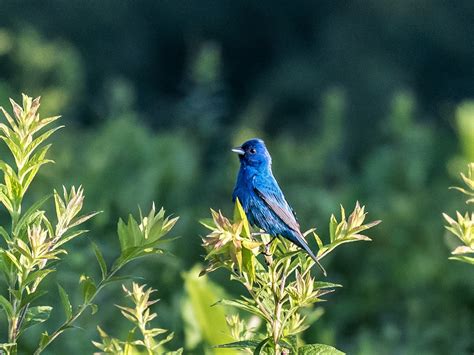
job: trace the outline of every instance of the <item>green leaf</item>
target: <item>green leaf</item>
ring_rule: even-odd
[[[323,244],[324,245],[321,239],[318,234],[314,231],[312,231],[312,233],[317,243],[319,249],[323,248]]]
[[[331,346],[323,344],[312,344],[308,345],[305,345],[298,348],[298,355],[344,355],[345,353]]]
[[[84,302],[85,304],[89,302],[92,298],[92,297],[95,293],[97,288],[96,287],[95,282],[88,276],[83,274],[80,278],[80,282],[82,289],[83,296]]]
[[[248,248],[243,248],[242,251],[242,259],[243,271],[247,273],[248,274],[250,283],[254,284],[253,283],[255,279],[255,257],[251,250],[247,249]]]
[[[40,349],[44,349],[44,348],[48,343],[51,339],[47,331],[46,331],[41,334],[40,344],[39,342],[39,347]]]
[[[134,232],[130,233],[130,228],[131,230],[130,223],[128,226],[120,217],[117,228],[117,233],[119,237],[119,240],[122,252],[128,248],[133,245],[132,239],[134,239],[133,233]],[[132,216],[130,214],[129,219],[129,221],[133,220]]]
[[[31,283],[33,282],[37,282],[38,284],[49,274],[55,271],[54,269],[42,269],[34,272],[30,273],[26,279],[23,284],[23,286],[27,286]]]
[[[246,349],[250,348],[252,349],[256,348],[261,342],[260,340],[245,340],[241,341],[238,341],[230,343],[215,346],[215,348],[227,348]]]
[[[72,307],[68,295],[64,289],[60,284],[57,284],[61,301],[63,308],[64,311],[66,316],[66,320],[70,320],[72,317]]]
[[[336,217],[332,214],[330,218],[329,228],[330,234],[330,242],[333,243],[336,237],[336,233],[337,223]]]
[[[57,248],[69,242],[75,238],[83,234],[88,232],[88,230],[78,230],[71,233],[69,231],[65,233],[55,246]]]
[[[52,163],[52,160],[45,159],[45,156],[52,144],[48,144],[37,151],[30,159],[28,163],[28,167],[24,175],[21,180],[22,182],[21,187],[22,185],[22,193],[24,194],[28,188],[34,178],[38,172],[41,166],[48,163]]]
[[[251,238],[251,234],[249,225],[246,214],[238,198],[237,198],[235,203],[234,212],[234,223],[241,222],[243,225],[242,233],[245,238]]]
[[[0,107],[0,110],[3,114],[7,120],[8,122],[11,127],[15,127],[16,126],[16,122],[15,121],[7,111],[2,107]]]
[[[6,191],[6,186],[2,184],[0,184],[0,201],[5,207],[9,212],[11,215],[13,212],[13,204],[10,198],[7,196]]]
[[[28,158],[38,146],[51,136],[54,132],[62,128],[64,128],[64,126],[58,126],[56,127],[51,129],[43,133],[32,141],[29,145],[27,150],[25,152],[25,158]]]
[[[68,227],[71,228],[72,228],[84,223],[90,219],[102,213],[102,211],[95,211],[82,216],[75,218],[77,219],[72,220]]]
[[[21,231],[25,224],[29,224],[30,219],[34,213],[38,211],[43,204],[51,198],[51,194],[48,195],[35,202],[22,216],[16,225],[14,231],[14,235],[19,235],[20,230]]]
[[[13,307],[10,303],[5,297],[0,295],[0,305],[4,310],[9,319],[10,318],[11,318],[13,314]]]
[[[251,304],[244,300],[227,300],[223,299],[225,300],[221,300],[216,304],[222,304],[222,305],[234,307],[248,312],[256,315],[261,318],[269,320],[266,317],[259,308]]]
[[[49,318],[52,308],[53,307],[47,306],[38,306],[34,307],[30,307],[26,314],[22,329],[26,329],[34,325],[41,323],[45,321]]]
[[[452,256],[454,257],[449,257],[450,260],[454,260],[463,262],[474,265],[474,257],[462,256]]]
[[[282,340],[283,346],[287,347],[289,346],[292,353],[296,353],[297,351],[297,336],[295,335],[291,335],[293,336],[289,336],[283,339]]]
[[[144,246],[140,246],[138,247],[132,247],[125,249],[117,260],[113,263],[112,269],[118,269],[122,267],[126,264],[138,258],[150,255],[157,254],[164,254],[171,255],[170,253],[162,249]]]
[[[97,312],[99,308],[97,304],[90,304],[91,311],[91,315],[94,315],[96,312],[97,314]]]
[[[262,354],[261,353],[264,348],[268,343],[270,339],[271,338],[267,338],[263,340],[262,340],[256,347],[253,354],[256,355]]]
[[[107,266],[104,258],[102,253],[96,243],[92,242],[92,247],[100,267],[102,275],[102,279],[104,279],[106,277],[107,273]]]
[[[5,250],[1,253],[5,256],[8,257],[9,261],[15,266],[18,271],[20,271],[23,269],[16,257],[9,251],[7,250]]]
[[[229,343],[235,341],[230,334],[225,317],[226,309],[222,307],[210,308],[220,298],[225,296],[224,290],[218,285],[214,283],[206,276],[202,277],[197,276],[203,266],[197,265],[184,274],[185,298],[182,308],[182,314],[185,324],[186,346],[193,347],[203,340],[210,345],[216,345]]]
[[[164,355],[182,355],[183,353],[183,349],[181,348],[179,349],[178,349],[174,351],[167,351],[162,354]]]
[[[339,287],[343,287],[341,284],[337,284],[329,282],[319,281],[317,281],[314,283],[314,287],[318,289],[329,288]]]
[[[0,236],[2,236],[7,243],[11,241],[11,238],[7,231],[6,231],[4,227],[0,226]]]
[[[42,290],[40,291],[38,290],[34,292],[26,295],[27,296],[24,296],[21,302],[20,307],[23,307],[31,303],[42,296],[48,293],[47,292],[47,291]]]
[[[5,280],[12,282],[10,278],[15,277],[16,279],[16,274],[12,274],[13,266],[12,262],[10,259],[3,250],[0,249],[0,269],[4,274]]]

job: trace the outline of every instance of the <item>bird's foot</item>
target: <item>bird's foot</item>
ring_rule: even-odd
[[[271,256],[272,254],[270,252],[270,246],[271,242],[266,244],[265,243],[264,249],[262,253],[265,256]]]
[[[265,244],[264,249],[262,252],[263,255],[266,256],[270,256],[273,254],[270,252],[270,248],[272,243],[275,238],[274,236],[269,242]],[[264,234],[266,233],[261,233]]]
[[[262,253],[264,256],[266,264],[268,265],[272,264],[273,261],[272,254],[270,251],[271,243],[273,242],[274,238],[272,238],[272,239],[269,243],[265,244],[264,249],[262,252]]]

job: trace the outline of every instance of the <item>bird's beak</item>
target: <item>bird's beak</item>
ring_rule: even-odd
[[[233,150],[231,151],[238,154],[239,155],[244,155],[245,153],[245,152],[241,147],[237,147],[230,150]]]

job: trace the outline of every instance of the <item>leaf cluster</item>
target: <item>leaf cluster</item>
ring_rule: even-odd
[[[53,307],[38,303],[39,298],[46,293],[41,287],[44,278],[56,270],[57,264],[67,252],[67,244],[87,231],[77,228],[98,213],[81,214],[85,195],[82,187],[66,189],[64,186],[62,193],[53,191],[55,217],[49,217],[43,207],[51,196],[46,196],[33,203],[28,209],[24,209],[23,198],[41,166],[52,161],[45,157],[51,145],[42,145],[59,127],[47,129],[49,125],[59,117],[41,118],[38,112],[40,105],[40,98],[33,99],[23,94],[22,107],[12,100],[13,116],[0,107],[7,123],[0,123],[0,139],[4,141],[12,156],[13,165],[0,160],[0,169],[3,173],[3,183],[0,183],[0,202],[10,214],[12,224],[7,228],[0,226],[0,268],[0,273],[8,291],[5,295],[0,294],[0,308],[4,313],[8,322],[8,341],[0,346],[7,354],[16,354],[20,335],[31,326],[44,322],[48,319]],[[65,321],[50,333],[43,332],[34,354],[39,354],[66,330],[75,327],[75,323],[86,309],[91,309],[94,314],[98,308],[94,300],[104,287],[113,282],[129,278],[116,275],[123,267],[132,261],[147,255],[162,254],[161,243],[170,240],[164,238],[173,227],[178,218],[165,217],[165,209],[160,209],[157,213],[154,205],[145,217],[141,213],[138,221],[131,216],[126,223],[120,219],[118,226],[118,237],[120,245],[120,254],[109,269],[100,249],[94,242],[92,247],[101,271],[101,279],[97,282],[89,275],[81,275],[79,280],[83,298],[82,303],[76,307],[71,304],[69,295],[63,287],[58,284],[58,290],[65,316]],[[147,300],[151,292],[146,293],[142,288],[134,288],[133,295],[140,296],[140,307],[148,307]],[[145,318],[141,319],[141,327],[153,318],[143,309]],[[150,331],[144,328],[146,339],[156,336],[156,330]]]
[[[0,250],[0,270],[8,289],[8,298],[0,294],[0,303],[8,321],[8,351],[16,352],[16,340],[28,327],[48,320],[52,307],[43,305],[37,306],[30,305],[46,293],[38,288],[45,277],[55,271],[54,262],[60,259],[61,255],[66,253],[65,245],[86,231],[75,229],[97,213],[81,215],[84,197],[82,188],[63,189],[62,197],[56,190],[53,194],[56,214],[54,219],[48,217],[42,208],[49,196],[42,198],[31,205],[27,210],[23,212],[23,199],[31,183],[42,166],[52,161],[45,157],[51,145],[42,145],[59,127],[44,130],[59,117],[41,118],[38,112],[40,100],[23,95],[22,107],[12,100],[13,118],[5,109],[0,108],[6,119],[6,123],[0,123],[0,139],[4,141],[12,156],[13,165],[0,160],[0,169],[3,173],[4,182],[0,184],[0,202],[11,215],[11,225],[9,230],[0,226],[0,234],[3,238],[4,243]]]
[[[237,199],[232,222],[221,213],[211,210],[212,219],[202,221],[203,225],[211,231],[203,240],[203,245],[207,252],[206,259],[209,263],[202,273],[210,272],[218,268],[224,268],[229,271],[231,278],[244,286],[248,294],[236,300],[221,300],[220,304],[234,307],[262,319],[266,325],[266,330],[259,333],[255,329],[244,332],[246,326],[244,321],[237,318],[227,318],[236,342],[221,346],[251,350],[255,353],[271,353],[285,349],[296,353],[300,350],[297,345],[297,336],[309,327],[304,309],[324,300],[323,296],[331,292],[342,285],[317,280],[310,272],[316,263],[307,254],[284,239],[275,239],[264,233],[253,231],[240,204]],[[321,259],[342,244],[355,241],[371,239],[360,233],[380,223],[377,221],[364,224],[366,212],[357,202],[354,210],[346,220],[344,208],[341,207],[341,221],[332,216],[330,222],[330,243],[324,244],[312,228],[305,235],[313,234],[319,246],[318,258]],[[255,239],[257,235],[261,236],[261,241]]]
[[[154,204],[149,213],[144,217],[140,211],[139,221],[130,215],[127,223],[119,220],[117,231],[120,244],[120,254],[109,269],[100,249],[94,242],[92,247],[101,271],[101,279],[97,282],[90,276],[84,274],[80,276],[80,283],[84,302],[73,313],[73,308],[69,302],[69,297],[63,289],[59,288],[61,299],[66,317],[64,323],[51,334],[43,333],[38,353],[48,345],[65,330],[71,328],[76,319],[89,307],[94,315],[99,307],[93,302],[97,296],[105,287],[113,282],[128,280],[131,276],[115,276],[121,269],[132,261],[147,255],[163,254],[165,250],[160,248],[161,244],[171,239],[164,239],[179,218],[171,218],[165,215],[165,211],[162,207],[157,214]],[[145,307],[152,291],[146,292],[141,288],[133,287],[133,292],[129,293],[141,308]],[[151,319],[146,316],[142,321],[150,322]],[[145,334],[149,335],[148,330]]]
[[[166,251],[159,246],[173,239],[163,239],[178,221],[179,217],[175,217],[165,216],[165,211],[162,207],[157,213],[153,203],[151,210],[147,216],[143,216],[140,209],[140,222],[137,222],[131,214],[126,222],[120,219],[118,225],[118,234],[120,243],[121,253],[114,266],[119,267],[133,260],[147,255],[156,254],[162,254]]]
[[[212,232],[202,238],[203,246],[206,250],[206,254],[205,258],[208,263],[206,269],[201,272],[201,275],[221,267],[229,268],[239,273],[247,275],[251,284],[255,278],[256,256],[260,254],[260,249],[265,245],[261,242],[254,239],[251,233],[251,229],[244,211],[239,201],[237,200],[234,211],[234,219],[232,222],[219,211],[211,210],[212,219],[202,220],[200,223]]]
[[[462,244],[456,247],[451,253],[453,256],[449,259],[465,262],[470,264],[474,264],[474,213],[466,212],[464,215],[457,211],[455,219],[443,212],[443,216],[447,224],[445,227],[448,231],[458,238]],[[452,187],[468,196],[466,204],[474,203],[474,163],[470,163],[468,166],[468,171],[467,175],[462,173],[460,174],[466,186],[465,188],[457,187]]]
[[[151,321],[157,317],[157,313],[152,313],[150,307],[159,300],[152,300],[151,295],[156,291],[150,288],[145,289],[145,285],[139,285],[133,282],[131,291],[122,285],[124,293],[133,302],[133,307],[117,306],[121,311],[122,315],[135,326],[129,332],[126,340],[122,340],[110,336],[102,329],[98,326],[98,331],[101,338],[101,342],[93,341],[93,344],[104,353],[129,355],[140,353],[144,350],[148,354],[164,354],[163,345],[172,340],[174,334],[160,328],[154,328],[150,325]],[[171,352],[166,352],[166,354],[175,354],[177,355],[182,353],[182,349]],[[164,338],[158,340],[158,337],[168,333]],[[136,335],[138,329],[139,336]]]

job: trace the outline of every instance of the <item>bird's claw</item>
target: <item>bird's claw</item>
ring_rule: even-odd
[[[272,254],[270,251],[271,244],[274,238],[269,242],[270,243],[265,244],[264,249],[262,252],[265,258],[266,264],[269,265],[273,262]]]
[[[270,246],[271,242],[266,244],[265,243],[264,250],[262,253],[264,256],[271,256],[272,254],[270,252]]]

